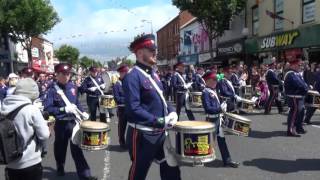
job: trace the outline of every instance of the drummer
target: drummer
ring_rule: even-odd
[[[231,70],[228,64],[229,63],[225,63],[222,65],[223,69],[224,78],[217,82],[217,91],[221,99],[221,101],[226,101],[227,103],[227,112],[232,112],[236,110],[237,106],[236,107],[236,102],[241,102],[242,99],[237,95],[231,81],[230,82],[231,76]]]
[[[300,58],[301,57],[296,57],[296,58],[288,62],[290,63],[289,71],[285,74],[284,81],[285,94],[287,95],[288,105],[290,109],[287,121],[287,136],[300,137],[299,133],[300,134],[305,134],[306,132],[303,127],[304,107],[304,98],[308,91],[308,86],[304,80],[299,72],[301,70],[300,66],[302,62]]]
[[[189,120],[195,120],[195,118],[191,110],[189,105],[189,101],[188,97],[190,93],[189,94],[189,89],[191,89],[192,83],[186,83],[186,78],[185,80],[183,76],[184,74],[185,68],[183,63],[179,62],[174,66],[176,70],[176,71],[173,77],[173,85],[176,98],[176,110],[179,118],[181,110],[181,109],[184,105],[185,109],[185,111]]]
[[[279,114],[282,113],[283,109],[280,100],[278,99],[279,93],[283,87],[282,88],[283,84],[281,80],[280,80],[275,71],[276,65],[276,59],[277,58],[273,57],[270,64],[269,65],[268,64],[269,68],[266,73],[266,80],[270,91],[270,95],[266,104],[265,105],[265,109],[264,114],[270,114],[272,104],[275,100],[276,106],[277,104]]]
[[[199,91],[201,92],[205,87],[205,82],[202,77],[204,74],[204,69],[202,67],[198,67],[197,70],[195,77],[194,88],[195,91]]]
[[[169,166],[164,157],[163,145],[166,137],[165,129],[174,125],[177,121],[177,115],[171,106],[167,104],[162,92],[163,90],[160,80],[152,67],[156,64],[156,53],[155,36],[151,34],[145,35],[137,36],[134,41],[130,44],[130,49],[136,56],[137,62],[135,66],[125,77],[123,81],[123,90],[125,93],[125,104],[128,117],[127,143],[129,150],[129,154],[132,161],[128,179],[131,180],[145,180],[153,160],[158,160],[160,164],[160,173],[161,179],[174,180],[181,180],[179,166],[175,165]]]
[[[205,112],[207,115],[207,121],[213,122],[216,124],[217,130],[216,129],[217,137],[217,141],[224,165],[224,166],[229,167],[237,168],[239,165],[239,163],[232,161],[227,145],[224,135],[223,129],[222,126],[220,119],[220,113],[225,112],[227,108],[227,104],[224,102],[220,105],[220,101],[216,92],[217,78],[216,74],[212,72],[208,72],[202,77],[204,78],[206,83],[206,87],[203,91],[202,96],[202,102]]]
[[[100,110],[100,106],[99,101],[101,95],[103,95],[102,92],[105,88],[105,84],[102,78],[98,73],[98,68],[94,66],[93,66],[89,68],[90,74],[89,76],[85,78],[79,89],[81,93],[86,93],[87,95],[87,104],[89,109],[90,115],[90,120],[92,121],[96,121],[96,117],[97,109]],[[100,121],[102,122],[106,122],[106,116],[105,112],[100,112]]]
[[[312,124],[311,121],[311,119],[313,115],[317,109],[317,107],[313,107],[309,106],[307,107],[306,108],[306,116],[304,120],[305,123],[309,125]],[[320,94],[320,72],[317,72],[315,76],[315,79],[314,90],[318,91]],[[307,99],[306,100],[307,102]]]
[[[26,67],[22,69],[21,72],[21,78],[32,78],[33,80],[34,76],[34,70],[32,68]]]
[[[127,124],[127,122],[125,114],[125,101],[124,92],[122,87],[122,83],[123,79],[128,72],[129,71],[129,67],[126,65],[122,65],[116,70],[118,71],[120,75],[119,79],[113,87],[113,92],[114,98],[117,104],[118,128],[118,135],[120,147],[125,148],[125,132]]]
[[[238,66],[234,63],[232,66],[232,73],[230,79],[231,82],[234,88],[236,94],[240,96],[240,89],[241,89],[240,85],[240,81],[239,77],[237,73],[239,70],[240,69],[236,67]]]
[[[71,112],[74,112],[77,107],[82,112],[82,108],[78,99],[77,98],[77,89],[75,85],[70,81],[71,71],[72,65],[65,63],[61,63],[56,65],[54,69],[56,74],[56,78],[57,82],[52,83],[48,90],[47,97],[44,101],[44,110],[54,116],[56,120],[54,129],[55,133],[54,150],[54,154],[56,162],[58,176],[65,176],[65,172],[64,169],[67,149],[69,141],[70,143],[71,154],[75,162],[77,172],[79,179],[84,180],[97,180],[97,178],[92,176],[91,175],[89,166],[86,161],[82,151],[77,145],[73,144],[70,140],[75,123],[75,115]],[[70,106],[67,106],[61,97],[57,92],[57,87],[63,90],[65,95],[71,104]]]

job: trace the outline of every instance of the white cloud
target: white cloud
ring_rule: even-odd
[[[133,38],[136,35],[143,32],[150,33],[151,25],[145,22],[141,22],[142,19],[147,19],[152,21],[154,31],[160,28],[168,22],[174,17],[178,15],[178,9],[170,4],[165,4],[157,1],[152,4],[134,8],[129,10],[117,8],[103,9],[98,11],[92,12],[82,3],[80,2],[75,3],[73,16],[63,18],[61,23],[58,24],[47,37],[58,46],[64,43],[74,45],[79,48],[82,54],[86,55],[86,51],[90,51],[90,53],[94,54],[94,49],[98,49],[102,46],[106,53],[101,52],[97,52],[96,55],[104,56],[104,54],[110,58],[110,54],[114,54],[111,56],[117,56],[116,53],[110,51],[118,51],[120,56],[129,54],[126,47]],[[77,36],[80,34],[84,36],[81,37]],[[71,38],[76,35],[78,38]],[[121,48],[125,48],[127,50],[121,50]],[[122,31],[126,28],[126,32]],[[103,32],[109,32],[106,34]],[[119,44],[117,42],[119,38]]]

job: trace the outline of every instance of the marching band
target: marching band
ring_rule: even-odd
[[[80,143],[85,143],[87,147],[98,147],[91,149],[96,150],[104,149],[108,142],[109,125],[91,123],[84,125],[85,120],[97,121],[97,109],[100,114],[100,122],[110,123],[109,111],[116,107],[118,119],[118,138],[120,147],[129,151],[129,155],[132,162],[128,176],[128,180],[142,180],[146,178],[149,168],[154,160],[160,164],[160,179],[180,180],[180,162],[192,162],[193,165],[211,161],[216,157],[213,150],[216,138],[224,166],[237,168],[240,164],[232,160],[227,144],[224,132],[230,132],[234,134],[246,136],[249,134],[251,121],[235,113],[253,113],[252,109],[264,106],[264,114],[270,114],[273,103],[277,106],[279,113],[284,113],[281,96],[285,95],[285,102],[289,108],[289,114],[287,120],[287,136],[298,137],[306,133],[303,123],[312,124],[311,119],[316,110],[320,107],[320,72],[316,73],[315,83],[308,86],[301,74],[302,59],[298,56],[289,60],[289,68],[282,78],[276,71],[277,61],[274,57],[268,64],[264,77],[259,76],[256,69],[252,70],[254,75],[247,86],[248,75],[240,64],[232,64],[225,62],[219,67],[215,65],[207,70],[202,67],[195,69],[186,69],[185,63],[179,62],[174,66],[174,71],[169,70],[162,74],[156,72],[156,54],[155,37],[151,34],[136,36],[129,49],[136,55],[137,61],[133,68],[126,65],[120,65],[117,70],[119,76],[117,81],[110,84],[110,88],[106,88],[106,84],[97,67],[92,66],[89,70],[89,76],[82,81],[81,77],[75,84],[71,79],[72,65],[61,63],[55,66],[55,76],[39,73],[38,85],[40,94],[38,102],[43,103],[42,111],[48,113],[50,117],[54,119],[54,154],[56,162],[58,176],[65,176],[64,168],[67,147],[70,140],[71,154],[75,162],[77,173],[80,179],[93,180],[98,178],[91,175],[89,166],[83,154]],[[0,79],[0,101],[14,91],[18,75],[10,74],[9,88]],[[205,122],[211,125],[204,129],[205,124],[198,124],[200,119],[196,119],[192,111],[194,107],[203,109],[206,115]],[[84,112],[78,97],[79,93],[86,95],[90,116]],[[176,140],[182,147],[174,147],[170,141],[173,131],[179,135],[183,134],[184,141]],[[35,73],[29,68],[24,68],[21,73],[21,78],[34,78]],[[189,121],[184,121],[181,112],[183,106]],[[88,129],[85,133],[80,129],[84,127]],[[202,157],[201,161],[193,157]],[[262,96],[267,101],[262,103]],[[199,132],[204,132],[200,138]],[[175,102],[176,110],[172,107]],[[172,151],[173,147],[177,151]]]

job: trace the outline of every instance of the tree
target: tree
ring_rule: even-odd
[[[91,66],[92,66],[95,60],[90,58],[86,56],[84,56],[80,58],[80,65],[85,68],[87,69]]]
[[[0,0],[0,30],[6,34],[8,34],[9,38],[15,43],[20,42],[25,50],[27,50],[28,55],[29,63],[32,64],[32,56],[31,51],[32,41],[32,37],[36,37],[42,34],[45,34],[53,28],[60,20],[57,13],[51,4],[49,0]]]
[[[212,40],[222,36],[227,28],[228,29],[230,22],[234,16],[239,15],[244,9],[246,4],[246,0],[172,0],[173,5],[177,6],[182,11],[186,10],[190,12],[193,16],[197,17],[198,22],[201,24],[204,30],[207,34],[209,39],[209,45],[210,55],[213,60],[213,44]]]
[[[59,49],[54,51],[55,56],[61,61],[70,63],[70,64],[74,65],[78,64],[78,62],[79,54],[80,54],[78,49],[69,45],[61,45]]]

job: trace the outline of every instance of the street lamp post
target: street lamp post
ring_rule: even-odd
[[[140,21],[145,22],[151,25],[151,32],[153,35],[153,24],[151,20],[148,20],[144,19]]]

